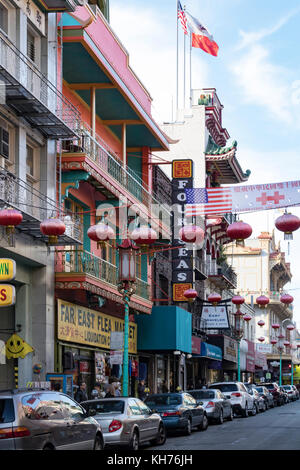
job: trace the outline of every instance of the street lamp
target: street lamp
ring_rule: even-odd
[[[124,325],[124,344],[123,367],[123,396],[128,396],[128,349],[129,327],[129,304],[131,295],[135,294],[136,287],[135,283],[136,279],[136,253],[138,249],[129,239],[125,239],[122,243],[117,245],[119,252],[119,279],[118,290],[122,295],[125,306]]]
[[[282,341],[285,337],[282,330],[283,329],[283,325],[285,321],[291,322],[291,320],[287,318],[281,322],[281,326],[280,333],[278,336],[279,342],[277,349],[279,350],[280,356],[280,366],[279,381],[279,385],[282,386],[282,355],[285,345],[286,347],[290,344],[287,341],[283,342]],[[290,331],[294,329],[294,325],[289,325],[289,327],[287,327]],[[275,324],[271,326],[274,329],[278,329],[279,325]],[[292,369],[293,367],[293,360],[291,360],[292,364]],[[292,383],[293,381],[293,373],[292,375]]]
[[[244,333],[243,326],[243,316],[242,312],[238,309],[237,310],[234,314],[234,331],[233,331],[235,339],[237,340],[238,346],[238,382],[240,382],[240,342],[242,338]]]

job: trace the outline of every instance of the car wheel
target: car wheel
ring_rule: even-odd
[[[186,426],[184,430],[185,435],[191,435],[192,431],[192,422],[191,418],[188,418],[188,420]]]
[[[158,432],[158,435],[156,439],[150,441],[151,445],[163,445],[166,441],[166,433],[165,426],[162,424],[160,424]]]
[[[133,433],[129,446],[130,450],[137,451],[139,448],[139,436],[137,431],[135,430]]]
[[[93,450],[103,450],[104,446],[103,441],[101,437],[101,436],[97,435],[99,436],[96,436],[96,437]]]
[[[223,415],[223,411],[221,408],[219,417],[217,421],[218,424],[223,424],[224,420]]]
[[[247,417],[249,416],[248,405],[246,402],[245,408],[246,409],[242,410],[242,416],[246,418]]]
[[[209,421],[208,423],[208,418],[206,414],[205,413],[203,417],[202,424],[198,426],[197,425],[197,429],[201,431],[205,431],[208,427]]]
[[[253,404],[253,407],[251,411],[251,415],[254,416],[257,414],[257,406],[254,402]]]
[[[55,449],[52,445],[48,444],[46,444],[43,448],[43,450],[55,450]]]
[[[227,419],[230,421],[233,421],[234,417],[234,414],[232,408],[230,409],[230,413]]]
[[[263,404],[262,412],[265,412],[267,410],[267,406],[265,402]]]

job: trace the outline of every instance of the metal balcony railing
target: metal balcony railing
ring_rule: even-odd
[[[49,138],[70,138],[76,135],[74,131],[80,121],[80,114],[73,104],[56,88],[30,59],[20,51],[16,47],[3,32],[0,32],[0,85],[1,97],[6,104],[11,107],[25,118],[29,122],[32,127],[36,127]]]
[[[118,267],[115,265],[85,250],[67,249],[56,249],[56,273],[69,273],[86,274],[105,282],[117,288],[118,280]],[[150,299],[150,292],[148,283],[140,279],[136,279],[136,290],[135,295],[148,300]]]
[[[59,209],[56,202],[39,191],[30,184],[22,180],[0,166],[0,208],[12,207],[22,212],[23,216],[23,221],[17,228],[37,238],[44,238],[40,231],[40,223],[45,219],[59,216]],[[63,212],[60,217],[66,223],[66,232],[60,239],[61,244],[66,244],[81,243],[83,239],[83,227],[80,219],[73,214],[64,217]]]
[[[151,210],[152,217],[158,220],[161,219],[165,225],[170,226],[171,212],[163,205],[151,194],[151,190],[139,176],[129,167],[123,164],[113,152],[98,135],[93,137],[90,130],[87,125],[82,123],[81,127],[76,131],[80,138],[77,141],[77,145],[70,144],[68,149],[70,152],[75,151],[85,152],[91,160],[95,162],[99,168],[101,174],[106,173],[111,177],[138,200],[144,204],[147,208]]]

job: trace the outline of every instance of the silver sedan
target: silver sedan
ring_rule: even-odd
[[[115,398],[108,398],[85,401],[80,404],[88,411],[92,409],[97,413],[93,417],[101,426],[106,445],[127,446],[133,450],[138,450],[140,444],[148,442],[152,445],[163,445],[166,440],[166,433],[164,424],[160,415],[152,412],[144,402],[136,398],[126,397],[117,397]]]
[[[189,390],[188,393],[194,397],[204,408],[210,421],[214,421],[222,425],[224,419],[233,420],[233,412],[231,403],[230,399],[226,398],[220,390],[216,389],[202,389],[198,390]]]

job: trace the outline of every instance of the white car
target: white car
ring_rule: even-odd
[[[233,412],[244,417],[248,417],[250,413],[253,417],[257,413],[257,409],[255,403],[254,397],[249,394],[244,384],[240,382],[219,382],[210,384],[208,388],[213,389],[219,389],[225,396],[225,397],[229,398],[232,406]]]
[[[294,386],[288,385],[283,385],[282,388],[286,393],[287,391],[289,401],[293,401],[297,400],[297,396],[295,391],[293,387]]]

